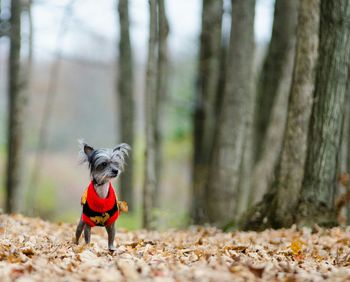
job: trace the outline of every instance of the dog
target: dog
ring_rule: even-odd
[[[127,206],[125,202],[121,202],[118,206],[118,200],[113,187],[111,183],[111,179],[119,177],[123,171],[126,162],[125,160],[128,155],[129,150],[131,149],[129,145],[124,143],[118,145],[112,149],[95,149],[81,140],[79,153],[81,163],[89,163],[91,182],[84,192],[81,200],[81,204],[83,208],[80,220],[76,229],[75,239],[75,243],[79,244],[80,237],[83,231],[86,244],[90,244],[91,232],[91,227],[98,226],[105,226],[108,236],[108,250],[115,251],[114,243],[115,233],[115,223],[121,211],[127,211]]]

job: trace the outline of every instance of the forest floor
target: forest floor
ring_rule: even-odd
[[[309,281],[341,281],[350,280],[350,228],[321,229],[317,226],[313,229],[303,229],[267,230],[263,232],[240,232],[226,233],[214,228],[195,227],[184,230],[170,230],[165,232],[147,231],[132,231],[118,230],[116,236],[117,251],[113,253],[108,252],[105,230],[101,228],[93,228],[91,245],[86,245],[81,242],[79,246],[72,243],[75,226],[71,224],[55,224],[36,218],[29,218],[19,215],[0,215],[0,281],[140,281]]]

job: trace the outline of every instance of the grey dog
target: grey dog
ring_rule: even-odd
[[[81,163],[88,163],[90,170],[91,181],[89,186],[85,191],[82,198],[82,203],[83,208],[82,215],[78,224],[76,231],[75,243],[78,244],[81,235],[84,230],[84,236],[86,244],[90,243],[91,231],[91,226],[105,226],[108,236],[108,246],[109,250],[115,250],[114,244],[115,232],[115,226],[114,222],[119,214],[119,210],[114,189],[111,183],[111,179],[119,177],[122,172],[123,172],[125,164],[125,159],[128,155],[128,151],[130,150],[130,146],[124,143],[118,145],[112,149],[95,149],[87,144],[83,141],[79,141],[81,147],[79,152]],[[102,208],[108,205],[110,206],[105,210]]]

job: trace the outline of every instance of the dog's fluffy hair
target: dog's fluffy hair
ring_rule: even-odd
[[[79,142],[80,148],[79,153],[79,157],[80,163],[89,163],[90,173],[93,179],[99,183],[103,182],[109,178],[116,177],[120,175],[120,173],[124,171],[125,163],[125,159],[128,155],[128,151],[131,149],[128,144],[124,143],[117,145],[114,149],[105,148],[99,149],[95,149],[89,145],[82,139]],[[113,175],[115,171],[117,171],[117,175]],[[101,164],[104,164],[105,166],[101,168]]]

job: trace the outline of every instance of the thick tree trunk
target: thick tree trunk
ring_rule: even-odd
[[[169,32],[169,26],[167,18],[164,0],[158,0],[158,35],[159,39],[158,54],[157,71],[157,75],[156,110],[157,117],[155,119],[157,123],[155,126],[155,137],[156,159],[156,174],[157,182],[154,195],[154,203],[156,207],[160,207],[160,190],[159,186],[161,178],[162,156],[162,150],[161,117],[163,106],[164,99],[167,93],[168,79],[168,51],[167,40]]]
[[[288,56],[295,43],[295,39],[297,20],[298,0],[276,0],[275,5],[273,28],[271,40],[263,66],[260,75],[257,87],[257,101],[255,125],[256,126],[255,145],[255,159],[256,161],[260,159],[267,130],[270,120],[273,106],[275,102],[280,82],[283,78],[283,70],[285,63],[288,59]]]
[[[333,1],[321,0],[321,6],[320,29],[320,39],[319,58],[313,107],[308,138],[308,146],[304,177],[297,219],[300,224],[305,225],[311,225],[316,223],[320,225],[330,225],[335,224],[334,195],[335,197],[337,165],[339,151],[342,132],[342,124],[348,85],[350,54],[349,50],[350,42],[350,27],[349,23],[350,13],[350,0],[337,0]]]
[[[118,118],[120,134],[120,141],[129,144],[133,149],[134,139],[134,107],[133,86],[134,82],[133,75],[133,66],[131,45],[130,41],[129,20],[129,15],[128,0],[119,0],[118,7],[120,30],[119,55],[118,87],[118,103],[119,107],[118,112]],[[122,199],[128,202],[130,211],[134,210],[133,183],[133,160],[131,159],[124,173],[121,177],[121,195]]]
[[[154,206],[154,195],[157,183],[156,162],[156,150],[155,146],[156,130],[155,126],[158,124],[156,120],[157,116],[156,113],[157,97],[156,93],[157,89],[157,14],[157,0],[149,0],[150,17],[149,28],[148,56],[146,76],[145,103],[145,116],[146,138],[145,165],[144,163],[145,175],[143,193],[143,226],[146,228],[151,228],[152,222],[152,210]]]
[[[220,121],[217,125],[217,133],[213,153],[209,176],[207,203],[208,215],[210,222],[220,225],[225,223],[234,216],[236,209],[236,200],[239,182],[240,182],[240,173],[243,157],[244,144],[246,141],[246,125],[249,120],[250,107],[254,97],[251,90],[252,76],[252,68],[254,52],[254,22],[255,0],[238,1],[232,0],[232,21],[226,84],[223,100]]]
[[[198,87],[196,94],[194,120],[194,139],[193,178],[192,211],[192,216],[194,223],[199,224],[205,222],[205,211],[206,207],[205,198],[205,188],[208,178],[209,163],[213,145],[215,127],[217,120],[217,108],[216,110],[219,83],[221,42],[221,29],[223,9],[223,0],[203,0],[202,23],[200,42],[200,49]]]
[[[295,65],[293,81],[290,98],[286,131],[284,137],[283,147],[277,172],[276,181],[276,193],[277,208],[275,211],[275,221],[280,226],[290,226],[294,221],[295,210],[297,206],[304,174],[304,169],[307,146],[307,138],[311,112],[315,81],[315,70],[318,52],[317,53],[319,37],[319,13],[320,0],[301,0],[300,9],[297,50],[297,56]]]
[[[245,219],[244,226],[245,229],[262,229],[266,227],[273,227],[278,228],[284,226],[290,226],[295,220],[295,210],[296,210],[303,178],[306,153],[308,128],[312,105],[312,100],[315,82],[315,68],[317,60],[317,55],[319,27],[319,0],[300,0],[298,26],[296,52],[293,75],[292,85],[290,91],[287,122],[286,129],[284,133],[282,150],[276,170],[275,180],[270,190],[263,200],[253,208]]]
[[[22,89],[20,73],[20,59],[21,37],[21,6],[20,1],[13,1],[11,3],[11,16],[10,21],[11,25],[10,42],[9,72],[8,95],[9,106],[8,125],[7,161],[6,182],[6,212],[13,212],[17,210],[16,199],[18,199],[19,190],[21,175],[21,169],[23,161],[23,152],[24,118],[23,118],[25,103],[25,93]]]

